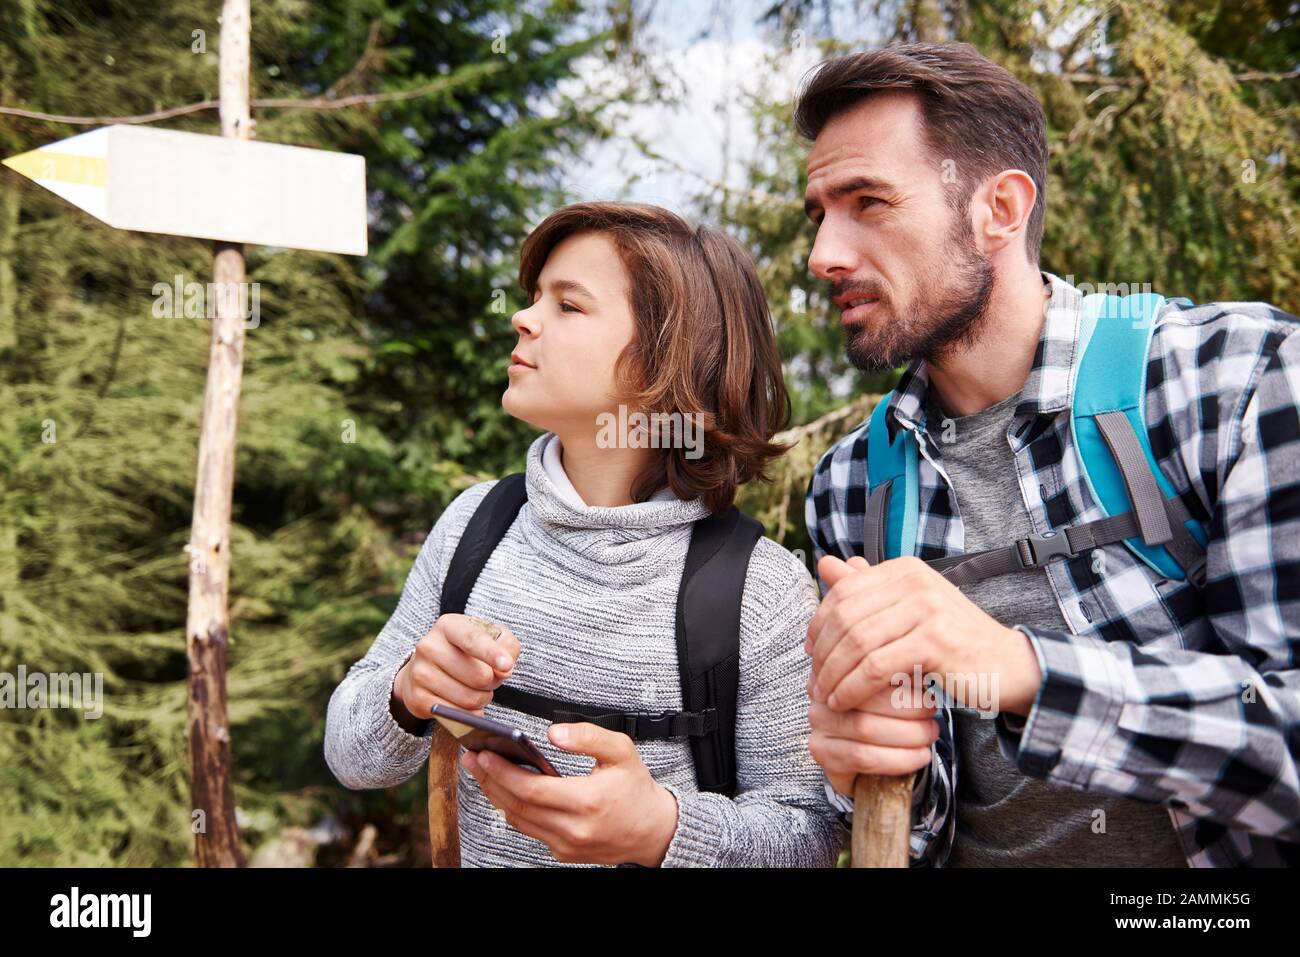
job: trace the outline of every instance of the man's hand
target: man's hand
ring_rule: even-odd
[[[1028,715],[1042,680],[1034,649],[1025,635],[994,620],[939,573],[916,557],[897,558],[872,566],[856,555],[847,562],[827,555],[818,562],[818,571],[829,589],[810,625],[805,650],[813,657],[809,693],[812,701],[840,712],[858,709],[887,689],[898,688],[900,674],[910,683],[917,665],[924,675],[963,676],[967,687],[995,688],[991,710]],[[988,710],[988,703],[960,699],[956,704]]]
[[[842,795],[853,796],[854,780],[858,774],[889,775],[910,774],[931,763],[931,746],[939,735],[939,727],[934,718],[936,707],[900,705],[893,700],[894,689],[887,689],[870,698],[860,709],[837,711],[817,702],[810,703],[809,718],[811,729],[809,749],[812,756],[823,769],[833,788]]]
[[[510,676],[520,651],[520,643],[505,626],[461,614],[446,614],[439,617],[430,630],[416,645],[414,652],[395,677],[393,687],[393,705],[399,705],[411,716],[422,721],[430,719],[432,705],[443,704],[481,715],[493,692]],[[400,723],[403,715],[394,708],[394,716]]]
[[[546,844],[557,861],[575,863],[617,864],[630,862],[652,867],[660,866],[676,831],[678,818],[676,799],[670,791],[655,782],[628,736],[587,722],[550,725],[549,738],[555,745],[571,752],[592,755],[597,761],[590,775],[558,778],[528,771],[491,752],[465,752],[460,761],[512,827]]]

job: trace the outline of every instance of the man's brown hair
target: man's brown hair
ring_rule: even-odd
[[[829,120],[875,93],[890,90],[912,91],[919,95],[928,145],[936,158],[954,160],[960,189],[951,194],[951,205],[963,216],[977,182],[1006,169],[1021,169],[1031,177],[1038,191],[1028,224],[1025,244],[1030,261],[1037,264],[1042,240],[1047,188],[1047,147],[1045,114],[1038,96],[1008,71],[964,43],[915,43],[894,45],[826,60],[806,79],[795,106],[795,125],[802,136],[814,140]]]
[[[588,233],[606,234],[617,249],[629,279],[629,302],[635,325],[634,337],[616,361],[615,381],[630,411],[699,414],[703,423],[702,455],[688,459],[686,448],[662,448],[632,486],[633,501],[645,501],[666,484],[682,499],[701,497],[714,514],[731,506],[739,484],[764,476],[767,464],[787,449],[769,440],[789,422],[791,411],[769,309],[752,258],[736,240],[714,228],[694,228],[676,214],[656,206],[632,203],[588,202],[568,205],[552,213],[527,238],[522,246],[519,281],[531,301],[536,294],[538,279],[550,252],[566,237]]]

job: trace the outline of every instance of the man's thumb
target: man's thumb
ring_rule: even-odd
[[[817,571],[828,588],[832,587],[840,580],[856,572],[870,568],[869,564],[863,559],[854,556],[847,562],[835,556],[827,555],[818,560]]]

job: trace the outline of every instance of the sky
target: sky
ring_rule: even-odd
[[[652,203],[690,214],[692,196],[716,182],[742,187],[747,164],[757,144],[744,96],[764,88],[767,98],[793,98],[801,78],[819,59],[814,36],[796,36],[790,44],[762,29],[756,21],[771,0],[718,0],[714,2],[660,1],[649,26],[648,45],[656,50],[662,64],[659,75],[669,80],[675,94],[670,102],[635,105],[616,121],[617,137],[590,150],[584,162],[566,171],[565,183],[575,199],[627,199]],[[586,63],[580,81],[597,88],[619,79],[608,64],[594,59]],[[646,159],[632,142],[636,136],[650,142],[669,162],[659,163]]]
[[[874,5],[866,0],[828,0],[815,6],[821,12],[829,6],[829,24],[819,15],[791,45],[757,22],[774,0],[656,0],[644,40],[662,57],[661,76],[676,78],[676,101],[635,106],[615,125],[620,136],[590,151],[585,162],[566,171],[566,183],[575,199],[629,199],[661,205],[689,215],[692,196],[718,181],[737,188],[744,185],[746,161],[752,158],[756,142],[744,94],[766,87],[765,97],[792,99],[804,74],[819,61],[818,40],[828,34],[858,50],[878,45],[890,31],[861,8]],[[586,61],[578,83],[598,88],[619,79],[615,69],[598,57]],[[1056,36],[1063,42],[1087,23],[1093,12],[1085,6],[1059,25]],[[647,160],[631,141],[634,135],[650,142],[672,162],[657,164]],[[1047,58],[1037,65],[1042,69],[1058,69],[1060,65]],[[781,68],[771,70],[774,53]],[[1041,11],[1031,15],[1041,22]]]

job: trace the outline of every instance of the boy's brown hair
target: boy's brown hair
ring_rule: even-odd
[[[736,240],[709,227],[694,228],[678,215],[659,207],[638,203],[588,202],[565,205],[546,218],[527,238],[522,247],[519,280],[530,300],[535,295],[538,278],[550,253],[565,237],[594,232],[608,236],[618,250],[628,277],[635,334],[615,364],[616,382],[630,409],[647,412],[700,414],[703,424],[703,453],[689,459],[684,448],[663,448],[632,485],[633,501],[645,501],[666,484],[682,499],[701,497],[713,514],[732,505],[738,486],[754,478],[764,478],[767,464],[788,449],[769,440],[789,423],[790,404],[768,305],[752,259]]]

